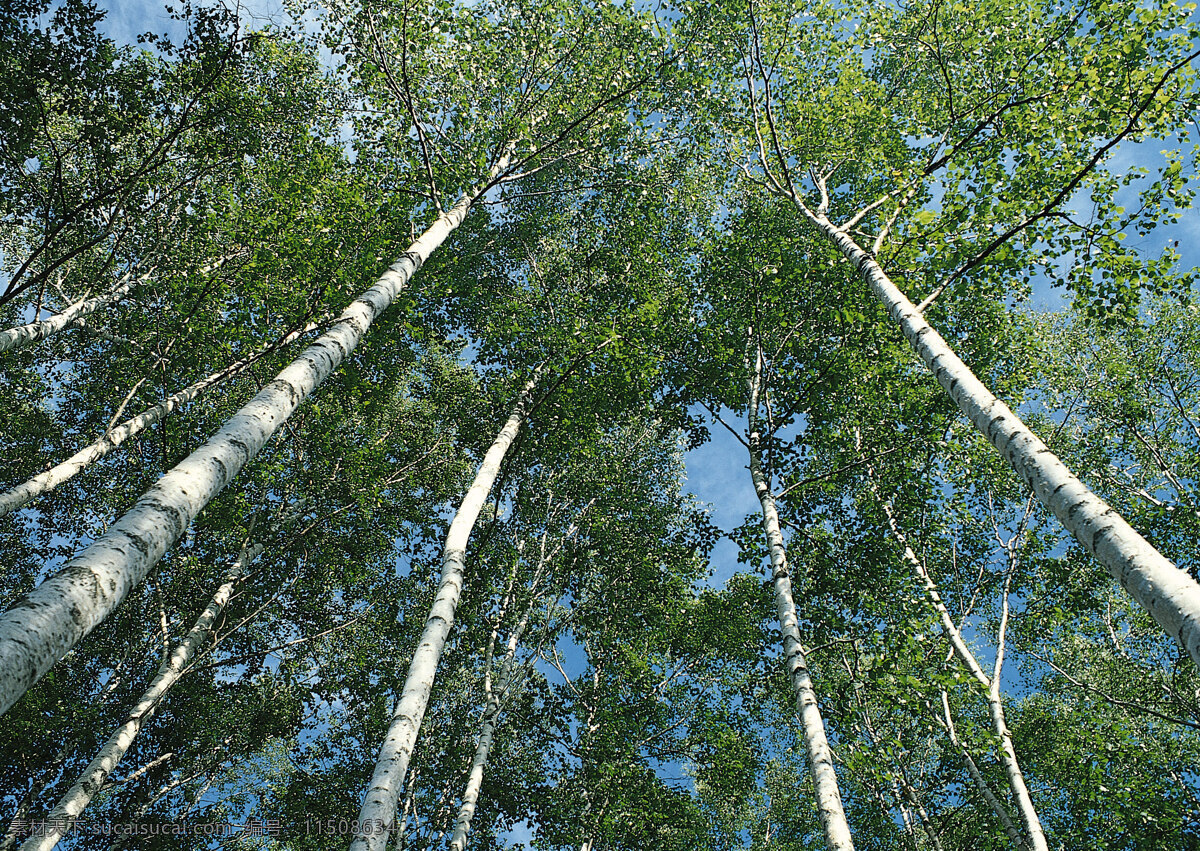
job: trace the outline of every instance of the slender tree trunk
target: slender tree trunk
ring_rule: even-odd
[[[179,391],[114,428],[109,429],[103,436],[53,467],[0,494],[0,516],[7,515],[69,480],[95,462],[105,457],[128,440],[160,421],[180,406],[189,402],[210,388],[242,373],[261,358],[284,347],[317,327],[317,323],[309,323],[304,328],[287,334],[253,355],[235,362]]]
[[[903,549],[904,559],[924,589],[939,618],[943,630],[956,656],[970,675],[986,689],[989,716],[994,732],[1000,740],[1000,754],[1006,777],[1029,841],[1028,846],[1036,851],[1048,851],[1047,841],[1024,778],[1006,721],[1000,689],[1000,676],[1004,654],[1004,636],[1003,627],[1007,619],[1007,584],[1005,593],[1004,616],[997,651],[995,673],[990,678],[981,668],[941,598],[936,585],[911,547],[897,521],[890,503],[881,498],[873,482],[870,487],[885,513],[892,535]],[[1027,844],[1023,841],[1019,844],[1023,847]]]
[[[499,710],[490,704],[481,723],[476,748],[449,846],[450,851],[464,851],[467,845],[469,830],[477,805],[485,767],[491,748]]]
[[[1082,483],[1026,425],[985,387],[884,272],[877,262],[822,213],[814,213],[797,202],[802,211],[847,259],[853,263],[931,372],[964,414],[1010,464],[1034,492],[1041,503],[1051,510],[1071,533],[1150,614],[1164,630],[1181,644],[1200,667],[1200,585],[1158,552],[1116,512]]]
[[[497,631],[512,598],[516,577],[516,562],[487,648],[484,679],[485,707],[476,747],[448,851],[465,851],[471,822],[476,810],[484,772],[500,714],[508,700],[522,690],[527,672],[524,668],[515,668],[517,650],[530,621],[535,603],[540,597],[539,587],[549,564],[562,548],[563,544],[578,533],[578,519],[569,527],[558,546],[547,549],[547,532],[542,533],[537,568],[530,582],[531,600],[515,629],[508,639],[499,675],[493,688],[491,675],[493,650]],[[594,499],[580,512],[580,517],[591,507]]]
[[[917,797],[914,789],[906,777],[901,775],[895,778],[897,792],[902,803],[906,802],[911,809],[915,812],[925,833],[929,839],[934,851],[944,851],[939,835],[926,809]]]
[[[402,851],[406,846],[406,837],[408,824],[413,815],[415,808],[415,797],[420,769],[414,769],[406,791],[404,805],[402,809],[400,822],[394,834],[394,839],[391,851]]]
[[[907,851],[921,851],[920,844],[917,837],[917,833],[907,808],[898,797],[898,790],[893,779],[892,792],[892,799],[896,801],[900,808],[902,829],[907,842]],[[878,786],[867,778],[859,780],[875,800],[884,819],[890,821],[894,819],[894,809]]]
[[[60,313],[48,319],[0,331],[0,352],[28,347],[78,322],[98,309],[118,300],[144,279],[144,277],[133,278],[132,273],[126,273],[121,282],[107,294],[97,297],[76,302]]]
[[[935,851],[944,851],[939,836],[926,809],[921,803],[912,784],[908,779],[902,765],[897,763],[896,770],[886,773],[891,781],[892,795],[900,810],[903,823],[913,849],[919,848],[910,810],[916,813],[922,827]],[[872,726],[869,713],[856,696],[863,719],[863,728],[872,750],[879,750],[879,740]],[[890,809],[883,800],[882,794],[875,790],[881,806],[886,814],[890,817]],[[853,679],[853,672],[847,662],[847,668]]]
[[[907,838],[912,851],[921,851],[921,846],[907,800],[902,795],[898,779],[893,775],[891,785],[892,798],[900,812],[900,818],[904,833]],[[883,813],[889,820],[894,819],[892,808],[888,805],[880,790],[871,787]]]
[[[236,586],[245,576],[251,563],[263,549],[261,543],[250,547],[244,547],[206,607],[187,635],[161,664],[155,677],[128,715],[126,720],[110,737],[73,785],[62,797],[46,817],[47,829],[40,835],[32,837],[22,844],[21,851],[50,851],[69,830],[84,809],[103,786],[146,722],[151,717],[166,693],[179,680],[187,666],[208,636],[214,624],[228,602]]]
[[[174,751],[167,751],[142,765],[116,783],[122,785],[130,783],[147,773],[165,764],[175,757]]]
[[[761,442],[757,421],[762,377],[762,353],[754,347],[754,368],[750,371],[748,416],[750,471],[762,509],[764,530],[769,547],[776,604],[786,663],[795,695],[814,785],[816,804],[829,851],[853,851],[853,841],[843,808],[831,751],[801,643],[786,554],[775,503],[762,467]]]
[[[394,300],[427,258],[464,219],[478,195],[508,164],[507,152],[493,167],[489,180],[445,211],[375,283],[342,313],[338,320],[204,444],[166,474],[100,537],[34,590],[25,595],[0,617],[0,712],[6,711],[27,689],[122,602],[172,544],[178,540],[198,513],[257,455],[292,412],[341,364],[367,332],[371,324]]]
[[[1005,636],[1009,611],[1009,594],[1015,559],[1010,549],[1010,562],[1003,593],[1000,624],[998,630],[995,664],[988,693],[989,716],[992,722],[993,730],[1000,740],[1002,765],[1030,846],[1035,851],[1049,851],[1047,841],[1017,758],[1010,731],[1007,725],[1001,697],[1001,681],[1005,650]]]
[[[949,704],[947,692],[943,689],[941,695],[944,722],[952,744],[959,750],[969,774],[985,800],[998,818],[1014,847],[1018,849],[1025,849],[1027,846],[1023,837],[1003,803],[997,798],[980,771],[969,751],[958,737]]]
[[[465,851],[470,827],[477,805],[485,768],[492,744],[500,713],[512,690],[519,687],[514,672],[518,645],[529,621],[533,606],[531,602],[518,626],[509,638],[495,687],[487,689],[486,703],[473,759],[449,846],[449,851]]]
[[[439,659],[452,626],[462,589],[465,550],[476,520],[498,474],[501,464],[531,407],[533,393],[540,374],[536,372],[533,379],[526,385],[508,420],[485,455],[474,480],[450,524],[443,550],[441,579],[418,646],[414,654],[365,797],[359,820],[365,831],[351,842],[351,851],[383,851],[395,814],[395,808],[432,688]],[[379,829],[365,830],[368,824]]]

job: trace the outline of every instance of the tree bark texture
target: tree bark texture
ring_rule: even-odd
[[[891,505],[876,494],[882,507],[892,534],[903,550],[903,557],[924,589],[939,618],[943,630],[956,656],[967,671],[986,691],[989,717],[994,732],[1000,742],[1000,755],[1009,787],[1017,806],[1028,843],[1023,838],[1017,847],[1027,847],[1037,851],[1048,851],[1047,841],[1025,780],[1006,720],[1000,688],[999,676],[986,674],[971,651],[941,598],[936,584],[910,545],[894,514]],[[996,659],[996,672],[1001,669],[1003,658],[1003,637],[1001,637]]]
[[[773,584],[786,664],[795,695],[813,781],[817,808],[824,833],[826,846],[831,851],[852,851],[854,846],[842,804],[833,759],[800,638],[787,558],[775,503],[763,470],[757,412],[760,398],[762,362],[761,353],[754,349],[754,367],[750,370],[748,415],[750,470],[754,486],[762,508],[763,526],[769,548]]]
[[[0,517],[9,514],[74,477],[93,463],[105,457],[128,440],[160,421],[180,406],[189,402],[210,388],[245,371],[260,358],[287,345],[318,326],[314,323],[310,323],[302,329],[291,332],[257,353],[237,361],[173,394],[157,404],[111,429],[98,439],[55,466],[0,494]]]
[[[378,280],[343,312],[334,324],[200,447],[166,474],[101,536],[67,563],[59,572],[17,601],[0,619],[0,712],[6,711],[23,693],[122,602],[200,512],[266,444],[297,407],[347,358],[380,314],[389,307],[414,274],[466,216],[482,186],[440,216]],[[506,156],[493,167],[492,177],[508,166]]]
[[[932,327],[871,256],[823,215],[804,210],[807,216],[858,270],[929,370],[973,425],[985,436],[1035,493],[1040,502],[1053,512],[1081,545],[1101,562],[1117,582],[1138,601],[1167,633],[1177,640],[1200,667],[1200,585],[1159,552],[1069,470],[1005,403],[995,397]]]
[[[454,621],[456,608],[462,591],[465,550],[476,521],[499,472],[501,464],[529,411],[538,378],[536,374],[525,387],[509,418],[488,450],[450,525],[443,549],[441,579],[379,755],[361,810],[359,822],[365,829],[350,844],[351,851],[384,851],[404,779],[433,685],[439,660]]]
[[[76,302],[60,313],[48,319],[0,331],[0,352],[25,348],[51,336],[79,321],[99,309],[118,300],[144,278],[135,278],[129,272],[115,288],[105,295]]]
[[[519,678],[515,676],[516,656],[519,643],[528,624],[533,606],[531,601],[518,626],[509,637],[495,688],[486,688],[486,701],[475,750],[452,836],[448,847],[450,851],[466,851],[469,829],[478,803],[484,772],[502,709],[513,687],[520,691]]]
[[[161,664],[156,675],[128,715],[125,721],[109,738],[72,786],[62,797],[46,817],[46,829],[39,835],[32,836],[21,845],[20,851],[51,851],[100,790],[168,691],[177,682],[208,636],[235,589],[263,548],[261,544],[243,548],[204,610],[187,635]]]

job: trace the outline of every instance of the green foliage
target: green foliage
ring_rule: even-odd
[[[0,727],[4,812],[12,823],[47,813],[144,691],[169,647],[181,641],[247,539],[264,547],[189,671],[160,704],[84,819],[147,823],[278,819],[280,836],[230,838],[235,848],[323,849],[349,841],[303,829],[315,819],[354,819],[430,603],[445,524],[521,386],[541,368],[538,396],[468,547],[462,600],[399,806],[398,849],[445,847],[488,707],[499,714],[470,840],[473,848],[606,849],[820,849],[824,842],[764,565],[762,515],[727,481],[710,497],[746,520],[727,532],[689,488],[686,451],[709,439],[718,417],[742,440],[752,414],[784,530],[799,627],[859,849],[1003,849],[1012,845],[981,785],[1016,813],[993,709],[999,702],[1033,801],[1054,848],[1185,848],[1197,844],[1198,675],[1186,657],[1038,507],[1022,483],[945,398],[858,276],[803,213],[822,208],[884,266],[971,369],[1146,538],[1195,576],[1200,567],[1200,331],[1181,248],[1158,237],[1192,208],[1196,25],[1191,7],[1135,0],[930,2],[865,7],[836,2],[695,4],[450,2],[294,4],[320,31],[242,30],[229,12],[189,6],[177,14],[183,36],[120,46],[97,31],[102,12],[85,0],[28,1],[0,11],[0,320],[14,327],[138,277],[130,294],[33,347],[5,353],[0,378],[0,487],[12,487],[152,404],[243,357],[256,361],[0,524],[5,603],[35,587],[225,421],[299,352],[274,343],[310,323],[324,327],[466,191],[484,191],[472,212],[349,357],[122,605],[7,713]],[[996,700],[950,651],[939,601],[999,693]],[[1040,316],[1026,308],[1033,291],[1063,286],[1070,308]],[[743,566],[718,588],[708,578],[731,540]],[[212,848],[196,838],[162,836],[136,848]],[[748,412],[748,381],[761,363],[760,409]],[[82,835],[70,847],[135,847]]]

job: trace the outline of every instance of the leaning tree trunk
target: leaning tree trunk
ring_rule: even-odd
[[[145,277],[134,278],[132,273],[126,273],[121,282],[113,289],[105,295],[76,302],[60,313],[48,319],[0,331],[0,352],[25,348],[45,339],[74,324],[80,324],[83,319],[100,308],[117,301]]]
[[[1174,637],[1200,667],[1200,585],[1159,552],[1069,470],[1057,456],[1001,401],[981,382],[892,281],[874,259],[822,213],[815,213],[800,205],[802,211],[856,268],[903,332],[908,341],[958,407],[1032,489],[1041,503],[1053,512],[1078,542],[1102,563],[1117,582],[1141,604],[1167,633]]]
[[[871,490],[883,509],[892,535],[903,550],[903,556],[937,614],[943,631],[955,655],[969,674],[984,687],[993,731],[1000,743],[1000,757],[1009,787],[1017,806],[1028,842],[1017,834],[1017,848],[1029,847],[1035,851],[1048,851],[1048,846],[1041,823],[1024,778],[1007,723],[1000,690],[1000,676],[1004,654],[1003,622],[997,649],[994,674],[990,677],[985,673],[970,649],[941,597],[936,584],[910,545],[896,518],[891,505],[879,495],[877,488],[872,481]],[[1007,621],[1007,591],[1006,587],[1005,617]]]
[[[131,745],[145,723],[153,714],[167,691],[175,685],[209,634],[237,585],[245,576],[250,565],[263,549],[261,544],[244,547],[206,607],[187,635],[163,661],[149,686],[129,713],[125,721],[109,738],[95,757],[46,817],[46,829],[23,843],[19,851],[50,851],[69,830],[81,813],[103,786]]]
[[[257,455],[289,416],[350,354],[379,315],[390,306],[414,274],[466,216],[476,198],[508,164],[508,152],[498,160],[485,184],[462,196],[451,209],[443,213],[377,281],[342,313],[331,327],[242,408],[204,444],[166,474],[100,537],[34,590],[23,596],[0,619],[0,713],[6,711],[22,694],[123,601],[172,544],[176,542],[199,512]]]
[[[775,503],[762,467],[761,442],[757,421],[762,379],[762,357],[756,346],[754,368],[750,371],[748,416],[750,471],[762,510],[764,531],[768,542],[778,618],[782,635],[785,660],[795,696],[814,786],[815,801],[824,833],[826,846],[831,851],[853,851],[853,841],[843,808],[831,751],[800,639],[794,599],[792,593],[787,557]]]
[[[487,452],[449,527],[443,550],[441,579],[417,648],[410,663],[405,682],[377,760],[371,781],[364,799],[359,819],[364,831],[351,842],[351,851],[383,851],[416,739],[429,699],[441,653],[454,622],[456,608],[461,595],[466,546],[481,509],[499,472],[500,466],[530,409],[533,395],[540,373],[536,371],[533,379],[525,386],[510,416]]]
[[[500,713],[509,699],[522,691],[527,671],[525,667],[515,668],[517,650],[531,619],[535,602],[542,597],[539,587],[551,560],[561,551],[563,544],[578,532],[580,519],[576,519],[567,530],[559,544],[547,552],[545,532],[542,537],[541,552],[537,568],[530,582],[531,599],[515,629],[508,639],[498,678],[494,687],[491,683],[492,655],[495,639],[495,632],[511,598],[516,568],[510,579],[510,585],[486,653],[484,684],[485,706],[473,759],[449,846],[449,851],[465,851],[471,823],[477,807],[485,768],[492,747]],[[580,516],[591,507],[593,500],[586,505]]]
[[[991,789],[965,744],[959,739],[949,704],[948,693],[943,688],[940,695],[943,709],[943,718],[942,723],[952,743],[959,751],[969,774],[977,788],[997,817],[1013,845],[1019,851],[1026,847],[1023,835],[1016,825],[1007,809]]]
[[[98,439],[55,466],[0,494],[0,516],[7,515],[69,480],[95,462],[105,457],[125,442],[161,420],[180,406],[189,402],[210,388],[242,373],[261,358],[284,347],[306,333],[319,326],[315,323],[309,323],[302,329],[290,332],[254,354],[235,362],[173,394],[152,407],[110,429]]]
[[[465,851],[471,823],[477,806],[485,768],[493,742],[501,711],[511,692],[520,693],[520,673],[515,671],[517,645],[528,619],[528,613],[519,628],[510,638],[496,686],[488,695],[475,750],[452,836],[448,847],[450,851]]]

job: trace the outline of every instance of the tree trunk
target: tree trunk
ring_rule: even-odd
[[[302,329],[289,333],[253,355],[235,362],[181,390],[118,426],[109,430],[99,439],[78,451],[69,458],[0,495],[0,517],[9,514],[74,477],[93,463],[105,457],[125,442],[161,420],[176,409],[212,387],[243,372],[263,357],[282,348],[317,327],[317,323],[309,323]]]
[[[478,194],[509,164],[507,152],[493,167],[490,179],[442,214],[376,282],[341,314],[338,320],[204,444],[166,474],[99,538],[69,561],[59,572],[22,598],[0,617],[0,713],[6,711],[27,689],[122,602],[200,512],[266,444],[291,413],[340,365],[365,335],[373,321],[393,302],[412,276],[466,216]]]
[[[952,744],[959,749],[970,776],[984,798],[998,818],[1010,840],[1016,849],[1023,849],[1027,848],[1024,838],[1012,819],[1007,809],[990,788],[966,746],[958,737],[949,705],[948,693],[943,689],[941,693],[944,722]]]
[[[472,484],[450,524],[443,550],[441,579],[418,646],[410,663],[404,686],[384,741],[362,806],[359,823],[365,829],[351,844],[351,851],[383,851],[416,738],[431,692],[440,656],[451,628],[462,589],[465,549],[481,509],[499,472],[500,466],[528,413],[539,375],[536,371],[533,379],[525,386],[511,415],[487,452]]]
[[[161,664],[155,677],[128,715],[126,720],[110,737],[73,785],[61,798],[45,819],[47,827],[43,833],[32,837],[22,844],[20,851],[50,851],[69,830],[84,809],[103,786],[131,745],[145,723],[151,717],[166,693],[180,678],[211,630],[238,584],[245,576],[250,565],[263,549],[261,543],[250,547],[244,547],[206,607],[185,638]]]
[[[477,806],[485,767],[489,755],[500,713],[518,679],[513,675],[518,645],[529,621],[533,606],[532,600],[519,624],[509,638],[495,688],[487,688],[485,708],[467,782],[449,846],[449,851],[465,851],[470,825]]]
[[[134,278],[132,273],[127,273],[115,288],[105,295],[76,302],[60,313],[48,319],[0,331],[0,352],[24,348],[32,345],[78,322],[98,309],[116,301],[143,280],[145,276]]]
[[[1007,584],[1005,594],[1004,617],[997,647],[995,674],[990,677],[984,672],[963,638],[961,633],[941,598],[936,585],[909,544],[895,517],[891,505],[879,496],[873,482],[870,487],[883,509],[893,536],[901,546],[905,560],[924,589],[939,618],[943,630],[956,656],[970,675],[986,689],[988,710],[994,733],[999,738],[1001,759],[1009,787],[1017,806],[1029,842],[1027,846],[1037,851],[1048,851],[1048,845],[1024,778],[1006,721],[1000,690],[1000,673],[1004,655],[1003,627],[1007,619]]]
[[[928,368],[963,413],[989,441],[1071,533],[1190,655],[1200,667],[1200,585],[1156,550],[1117,513],[1080,481],[1025,424],[985,387],[884,272],[877,262],[824,215],[799,207],[820,230],[858,270]]]
[[[923,829],[935,851],[944,851],[937,831],[927,811],[917,796],[915,789],[907,777],[902,764],[896,762],[895,771],[887,771],[886,776],[890,778],[892,795],[900,811],[906,834],[914,851],[920,847],[913,823],[912,813],[916,813]],[[856,694],[856,699],[863,718],[863,729],[873,752],[879,750],[879,739],[872,727],[869,713]],[[887,806],[880,792],[872,787],[885,814],[890,818],[891,809]]]
[[[754,347],[754,368],[750,371],[748,416],[750,471],[762,509],[764,530],[769,548],[777,610],[786,662],[795,695],[814,785],[815,801],[825,837],[826,847],[832,851],[853,851],[853,841],[843,808],[831,751],[801,643],[786,554],[775,503],[762,467],[761,440],[757,425],[762,373],[761,351]]]
[[[894,778],[902,805],[905,801],[916,814],[926,835],[929,839],[934,851],[944,851],[938,832],[923,804],[919,800],[912,785],[905,776],[901,775]]]

